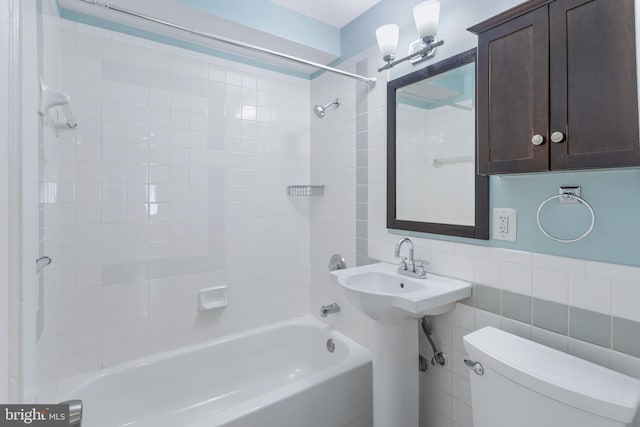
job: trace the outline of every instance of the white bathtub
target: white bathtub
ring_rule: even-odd
[[[103,370],[65,394],[64,399],[82,399],[84,404],[83,427],[216,427],[371,427],[372,405],[371,355],[367,350],[310,316],[234,335],[212,342],[175,350]],[[335,343],[335,351],[330,353],[325,344],[330,337]]]

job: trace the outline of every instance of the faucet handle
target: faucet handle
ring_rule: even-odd
[[[407,260],[409,261],[406,261],[406,270],[410,272],[415,272],[415,261],[411,260]]]
[[[401,257],[401,261],[399,263],[398,268],[401,270],[407,270],[407,258],[405,257]]]
[[[427,261],[419,260],[415,260],[414,263],[414,271],[421,277],[426,277],[426,273],[425,266],[429,264]]]

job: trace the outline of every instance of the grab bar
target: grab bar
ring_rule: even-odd
[[[439,167],[446,164],[462,163],[467,162],[473,162],[473,156],[457,156],[453,157],[435,157],[433,160],[433,167]]]

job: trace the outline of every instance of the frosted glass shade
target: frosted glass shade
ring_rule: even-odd
[[[416,5],[413,10],[414,18],[420,39],[430,36],[435,36],[437,33],[437,29],[439,21],[440,7],[440,0],[427,0]]]
[[[395,24],[388,24],[380,27],[376,29],[376,36],[379,48],[381,53],[383,57],[390,56],[394,56],[396,52],[398,43],[399,33],[399,26]]]

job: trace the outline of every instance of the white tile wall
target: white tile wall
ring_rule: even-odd
[[[569,294],[569,274],[566,272],[540,268],[533,268],[533,297],[564,304],[568,304]]]
[[[46,218],[60,218],[60,249],[55,258],[61,283],[60,306],[50,305],[46,329],[60,344],[56,353],[60,377],[109,366],[123,361],[270,322],[306,314],[309,304],[309,200],[286,197],[286,185],[309,183],[309,82],[141,39],[63,20],[59,37],[65,44],[58,84],[71,95],[79,124],[77,130],[44,140],[46,156],[43,188],[47,188]],[[219,313],[200,313],[197,309],[197,290],[219,284],[227,284],[229,305]],[[46,44],[46,54],[55,57]]]
[[[638,301],[640,301],[640,287],[638,283],[640,281],[640,277],[636,272],[635,280],[626,282],[618,281],[613,281],[612,286],[611,303],[612,301],[612,314],[615,316],[636,321],[640,321],[640,313],[638,309]]]
[[[37,344],[37,383],[38,391],[54,393],[60,373],[59,355],[73,353],[76,345],[75,338],[64,333],[69,323],[66,318],[59,316],[59,312],[66,309],[73,309],[74,300],[65,300],[62,296],[68,287],[65,282],[66,277],[59,268],[64,265],[63,248],[72,244],[75,238],[73,233],[66,234],[66,224],[69,220],[65,213],[57,208],[62,201],[72,202],[75,196],[73,181],[74,167],[64,161],[70,151],[75,154],[75,145],[63,143],[56,136],[55,128],[44,121],[39,143],[39,173],[40,177],[39,228],[38,255],[49,255],[55,261],[38,277],[39,294],[38,309],[43,321],[37,328],[42,332]],[[42,18],[39,22],[38,30],[41,42],[39,52],[39,73],[50,87],[59,88],[61,84],[62,58],[64,54],[61,22],[56,2],[52,0],[44,0],[42,4]],[[53,120],[61,120],[54,112]],[[80,194],[85,190],[80,188]]]
[[[450,221],[457,224],[473,225],[474,221],[474,186],[475,164],[470,161],[444,167],[434,165],[435,158],[446,158],[468,154],[474,150],[472,139],[475,132],[474,109],[466,110],[445,106],[440,108],[427,110],[406,104],[398,104],[397,138],[399,148],[396,153],[398,182],[415,182],[416,186],[398,186],[396,197],[398,218],[405,219],[409,218],[432,222]],[[372,113],[371,121],[375,123],[386,120],[384,109],[379,109]],[[457,189],[455,198],[447,197],[447,193],[452,186]],[[450,186],[432,185],[439,182],[448,182]],[[430,196],[415,198],[416,192]],[[434,199],[442,200],[440,204],[429,203]]]
[[[581,308],[605,314],[611,314],[612,285],[610,280],[581,274],[570,274],[569,279],[569,301],[570,305]]]
[[[527,265],[505,262],[501,262],[501,275],[500,284],[502,289],[513,292],[525,295],[532,295],[532,268]]]

